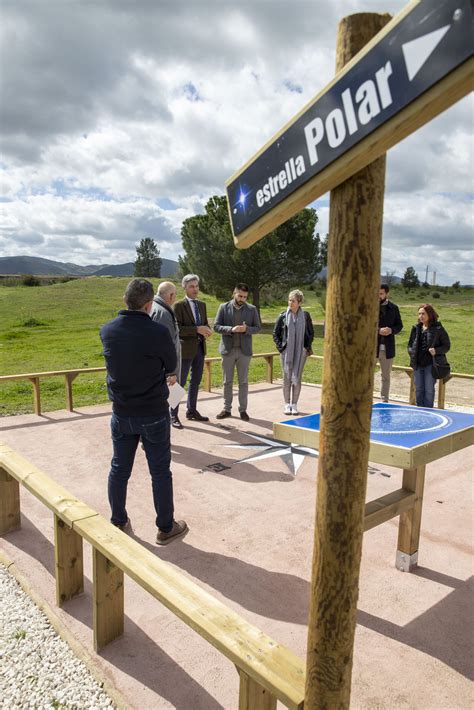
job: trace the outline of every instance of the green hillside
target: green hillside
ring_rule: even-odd
[[[40,287],[0,287],[0,375],[102,366],[104,362],[99,334],[100,326],[115,315],[122,306],[122,295],[129,278],[100,278],[91,277]],[[400,286],[392,290],[392,298],[400,307],[405,326],[404,331],[397,338],[397,351],[396,364],[407,365],[406,345],[411,325],[415,323],[418,303],[432,301],[453,341],[449,359],[454,371],[474,374],[474,357],[472,345],[472,331],[474,304],[474,290],[458,291],[439,289],[440,297],[435,300],[425,291],[406,294]],[[24,381],[0,385],[0,414],[32,412],[31,383]],[[98,374],[79,377],[74,384],[74,400],[76,407],[107,401],[104,374]],[[286,305],[283,299],[265,306],[262,311],[265,332],[254,339],[254,352],[270,352],[275,350],[271,335],[271,330],[276,316]],[[64,407],[64,378],[42,380],[41,387],[43,409],[47,411]],[[321,337],[324,311],[320,301],[324,299],[322,293],[304,289],[306,298],[305,307],[309,310],[314,321],[320,324],[314,348],[315,354],[323,354],[323,342]],[[305,380],[319,382],[321,377],[321,363],[311,362],[305,371]],[[251,366],[251,381],[263,380],[265,376],[265,362],[257,359]],[[203,294],[211,320],[215,316],[219,303],[214,297]],[[208,355],[217,357],[219,337],[215,333],[208,342]],[[213,384],[221,384],[220,366],[217,362],[213,367]],[[275,374],[279,377],[279,363],[275,358]]]

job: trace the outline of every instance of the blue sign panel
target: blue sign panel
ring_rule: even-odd
[[[318,99],[283,133],[275,139],[242,173],[228,184],[227,192],[234,234],[237,236],[305,183],[403,109],[472,56],[472,12],[470,0],[422,0],[409,13],[348,71]]]
[[[384,403],[376,403],[372,409],[371,429],[370,438],[371,442],[383,443],[408,449],[412,449],[418,446],[474,426],[474,415],[450,411]],[[289,425],[314,431],[320,431],[320,413],[282,422]]]

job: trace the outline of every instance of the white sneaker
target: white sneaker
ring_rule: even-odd
[[[284,414],[292,414],[292,405],[290,404],[285,404],[284,409]]]
[[[291,405],[291,413],[294,414],[298,414],[298,411],[297,406],[298,405],[295,404]]]

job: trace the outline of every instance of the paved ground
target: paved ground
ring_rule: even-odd
[[[143,451],[139,451],[129,490],[129,508],[134,538],[303,658],[305,650],[315,502],[316,460],[307,457],[295,478],[280,457],[245,463],[235,463],[250,452],[233,447],[253,442],[245,432],[270,435],[273,420],[279,420],[282,402],[280,386],[263,384],[251,386],[249,425],[236,418],[225,420],[226,429],[214,419],[222,404],[219,392],[200,396],[200,410],[211,417],[210,424],[191,423],[181,432],[173,432],[172,443],[176,514],[189,522],[190,534],[166,548],[156,548],[150,485]],[[472,708],[473,651],[472,614],[472,452],[464,450],[428,466],[418,570],[415,574],[403,574],[394,569],[397,525],[396,519],[365,533],[352,689],[352,708],[442,710]],[[125,634],[96,658],[105,676],[125,696],[127,707],[142,710],[168,708],[213,710],[236,708],[238,688],[234,666],[127,578],[125,592]],[[96,406],[71,413],[60,411],[38,417],[30,415],[0,419],[0,440],[9,444],[105,516],[109,516],[105,488],[110,457],[109,406]],[[22,530],[7,534],[0,542],[1,549],[30,580],[36,591],[54,607],[54,558],[52,514],[24,490],[22,494]],[[85,545],[86,593],[56,612],[70,631],[92,656],[91,560],[89,546]],[[368,480],[368,500],[400,487],[401,471],[378,465],[371,468]],[[320,388],[304,386],[300,405],[302,414],[320,410]],[[202,469],[217,462],[230,467],[220,472]]]

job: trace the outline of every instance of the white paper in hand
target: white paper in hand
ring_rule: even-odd
[[[169,394],[168,401],[170,408],[174,409],[180,402],[183,397],[185,393],[185,389],[177,382],[173,385],[169,386]]]

